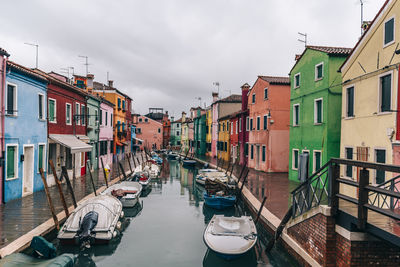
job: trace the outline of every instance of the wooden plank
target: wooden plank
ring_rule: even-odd
[[[49,163],[52,170],[54,179],[60,196],[61,201],[63,205],[64,210],[67,218],[68,216],[69,218],[69,213],[68,209],[61,186],[60,181],[57,176],[56,170],[54,164],[52,160],[50,158]]]

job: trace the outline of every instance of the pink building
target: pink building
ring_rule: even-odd
[[[259,76],[255,83],[248,93],[248,106],[249,112],[247,126],[249,130],[249,147],[248,166],[255,169],[267,172],[288,172],[289,150],[290,98],[290,82],[288,77],[281,77]]]
[[[4,49],[0,48],[0,92],[1,96],[0,97],[1,113],[5,115],[5,103],[4,99],[5,95],[5,88],[6,66],[6,62],[8,58],[10,55]],[[0,158],[3,158],[3,152],[5,148],[4,137],[4,124],[5,126],[4,116],[1,116],[0,127]],[[1,205],[3,198],[2,194],[3,190],[3,168],[4,167],[0,166],[0,205]]]
[[[149,149],[161,149],[163,141],[163,124],[147,117],[136,114],[133,117],[133,124],[136,125],[136,137],[141,140],[143,140],[142,144],[140,144],[140,148],[142,151],[145,147]]]
[[[100,105],[100,112],[99,121],[100,125],[99,136],[99,153],[100,157],[99,162],[99,166],[101,169],[101,160],[103,160],[104,167],[107,163],[110,167],[112,165],[113,153],[113,114],[114,104],[102,98]]]

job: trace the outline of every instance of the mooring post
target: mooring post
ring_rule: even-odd
[[[239,191],[238,196],[240,196],[242,191],[247,179],[249,172],[249,170],[247,170],[246,175],[244,177],[241,187]]]
[[[369,182],[369,171],[365,168],[364,168],[360,170],[359,188],[358,197],[358,220],[357,225],[360,230],[365,230],[368,216],[368,210],[365,206],[365,204],[368,204],[368,190],[364,187],[368,186]]]
[[[240,181],[243,174],[244,170],[246,166],[246,164],[244,164],[242,168],[239,176],[238,179],[237,183]]]
[[[46,179],[44,175],[43,170],[42,168],[39,168],[39,170],[44,186],[47,199],[48,203],[49,204],[53,219],[57,230],[61,229],[60,228],[59,222],[57,217],[55,213],[55,211],[51,198],[47,183]]]
[[[121,170],[122,174],[124,178],[125,181],[127,178],[126,174],[123,168],[123,164],[122,166],[121,162],[119,162],[119,166]],[[121,181],[121,176],[120,179]]]
[[[332,163],[329,166],[328,172],[329,184],[329,202],[331,209],[332,215],[336,215],[339,207],[339,200],[337,196],[338,193],[339,195],[339,183],[336,179],[340,177],[340,167],[338,164]]]
[[[68,189],[69,189],[73,203],[75,209],[77,206],[77,204],[75,196],[70,180],[68,176],[68,172],[65,166],[60,167],[62,168],[62,174],[64,177],[66,181]]]
[[[131,154],[132,160],[134,165],[135,170],[136,168],[135,156],[133,154],[132,156],[132,152]]]
[[[116,166],[118,178],[121,180],[122,180],[122,179],[120,172],[120,168],[119,167],[120,163],[118,159],[116,165]]]
[[[143,153],[141,153],[142,165],[141,163],[143,169],[144,165]]]
[[[106,171],[104,167],[103,158],[100,158],[101,164],[103,171],[104,178],[106,185],[107,189],[109,187],[108,184],[108,180]]]
[[[50,158],[49,163],[52,170],[54,179],[57,186],[57,187],[60,197],[67,219],[69,217],[69,213],[68,209],[64,196],[61,185],[60,181],[57,176],[55,167],[54,166],[53,162]]]
[[[254,222],[256,225],[258,221],[260,216],[265,203],[267,199],[267,198],[265,195],[264,197],[259,210],[255,221]]]
[[[91,169],[89,163],[90,165],[90,161],[88,159],[87,162],[87,167],[89,174],[91,182],[93,189],[94,195],[97,196],[96,188],[94,182],[92,175]]]
[[[130,161],[130,156],[131,156],[128,152],[127,154],[127,158],[129,167],[132,175],[132,173],[133,173]]]

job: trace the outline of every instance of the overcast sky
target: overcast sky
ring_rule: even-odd
[[[299,32],[307,32],[309,45],[319,45],[353,47],[360,36],[360,0],[191,0],[56,0],[20,0],[16,1],[2,1],[0,21],[0,46],[11,54],[10,59],[28,67],[35,67],[35,48],[23,43],[27,42],[39,44],[39,69],[60,72],[63,67],[74,66],[76,74],[85,74],[84,60],[77,55],[89,56],[89,72],[94,74],[97,81],[107,83],[107,70],[115,86],[132,97],[135,112],[146,113],[149,107],[161,107],[178,117],[182,111],[200,104],[196,97],[202,97],[202,105],[211,103],[211,91],[217,91],[212,82],[220,81],[220,95],[226,96],[230,93],[240,93],[240,86],[246,82],[252,86],[258,75],[270,75],[287,76],[294,63],[294,55],[303,52],[304,44],[297,41]],[[364,0],[364,20],[372,20],[385,0]]]

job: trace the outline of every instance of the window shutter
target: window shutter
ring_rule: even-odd
[[[13,115],[14,113],[14,86],[10,85],[8,85],[7,88],[7,114],[9,115]]]
[[[317,103],[317,123],[321,123],[322,121],[322,100],[318,100]]]
[[[349,117],[353,117],[354,115],[354,87],[351,87],[347,89],[347,116]]]
[[[7,178],[11,178],[15,177],[15,165],[14,167],[15,161],[15,147],[8,147],[7,150]]]
[[[391,93],[391,83],[390,85],[391,79],[391,74],[390,74],[381,78],[381,112],[390,111]]]
[[[321,154],[320,152],[316,152],[315,155],[315,161],[316,165],[315,166],[315,170],[319,170],[321,166]]]
[[[49,102],[49,121],[54,121],[54,102],[55,101],[51,100]]]
[[[391,19],[385,23],[385,30],[384,43],[387,44],[394,40],[394,20],[393,18]]]

